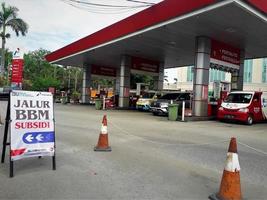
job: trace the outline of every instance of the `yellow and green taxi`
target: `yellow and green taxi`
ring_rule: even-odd
[[[155,92],[148,92],[140,96],[137,102],[136,103],[136,109],[141,110],[147,111],[150,110],[151,104],[156,100],[157,100],[158,97],[160,97],[160,94],[158,94]]]

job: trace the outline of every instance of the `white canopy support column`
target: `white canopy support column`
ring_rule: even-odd
[[[115,95],[119,95],[120,91],[120,68],[116,69],[116,73],[115,88]]]
[[[196,39],[196,43],[195,64],[194,72],[193,91],[193,116],[200,117],[206,117],[208,113],[207,111],[208,109],[208,92],[209,78],[210,60],[211,46],[211,42],[210,38],[206,37],[197,37]]]
[[[129,101],[130,83],[130,79],[131,61],[131,57],[129,56],[124,55],[123,57],[122,55],[120,70],[120,86],[119,103],[119,107],[122,108],[128,108],[129,106]]]
[[[231,90],[234,90],[243,91],[243,87],[244,73],[244,62],[245,58],[244,60],[245,55],[244,51],[241,51],[240,60],[240,66],[239,70],[232,73],[231,76]]]
[[[88,104],[89,102],[89,96],[88,89],[90,88],[91,82],[91,65],[84,65],[83,72],[82,90],[82,103],[84,104]]]
[[[159,71],[158,76],[154,76],[153,79],[154,77],[154,90],[163,90],[164,73],[164,65],[162,62],[159,67]]]

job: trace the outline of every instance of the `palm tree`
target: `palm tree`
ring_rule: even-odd
[[[0,27],[2,30],[1,34],[0,32],[0,36],[2,39],[2,44],[1,59],[0,76],[5,70],[5,47],[6,39],[10,38],[11,34],[7,33],[7,29],[8,27],[12,29],[16,34],[16,36],[19,36],[20,33],[23,36],[25,36],[28,30],[28,26],[26,22],[24,22],[21,18],[17,18],[18,10],[19,12],[18,8],[11,6],[6,6],[4,2],[1,4],[0,13]]]

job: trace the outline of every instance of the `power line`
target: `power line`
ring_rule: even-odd
[[[105,10],[95,9],[96,8],[92,9],[83,7],[80,7],[76,5],[74,5],[70,3],[68,3],[69,5],[78,9],[86,11],[91,13],[102,14],[119,14],[124,13],[135,10],[138,8],[133,9],[129,9],[115,10],[107,10],[109,11]]]
[[[152,5],[152,3],[147,3],[144,5],[136,5],[126,6],[110,4],[93,3],[88,1],[74,0],[60,0],[63,2],[78,9],[84,10],[89,12],[103,14],[118,14],[127,12],[142,8],[148,7]],[[137,0],[132,0],[135,1]],[[142,2],[137,2],[140,3]],[[125,0],[127,1],[129,0]]]
[[[67,1],[78,4],[85,5],[100,7],[113,8],[135,8],[146,7],[146,5],[130,6],[122,6],[118,5],[104,4],[91,3],[91,2],[76,0],[67,0]]]
[[[127,1],[136,3],[140,3],[150,5],[155,5],[155,3],[146,2],[137,0],[125,0]]]

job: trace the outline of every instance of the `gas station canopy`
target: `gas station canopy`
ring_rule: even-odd
[[[226,43],[234,47],[239,49],[245,53],[245,59],[267,57],[267,4],[262,0],[178,0],[166,0],[138,13],[99,31],[57,50],[46,56],[48,62],[64,65],[82,67],[85,63],[105,66],[120,67],[121,55],[127,55],[146,58],[164,63],[165,68],[193,65],[195,57],[195,38],[198,36],[203,36]]]
[[[90,86],[90,77],[94,70],[103,67],[117,68],[116,85],[116,92],[119,96],[119,107],[129,107],[130,74],[135,69],[145,71],[153,71],[154,87],[157,91],[163,89],[164,68],[168,68],[194,65],[194,72],[192,106],[192,115],[196,117],[206,117],[208,113],[209,69],[216,68],[225,71],[231,72],[231,90],[243,90],[244,59],[267,57],[267,7],[266,0],[164,0],[164,1],[127,18],[99,31],[66,46],[46,56],[49,62],[63,65],[84,67],[83,92],[83,102],[87,102],[86,88]]]

